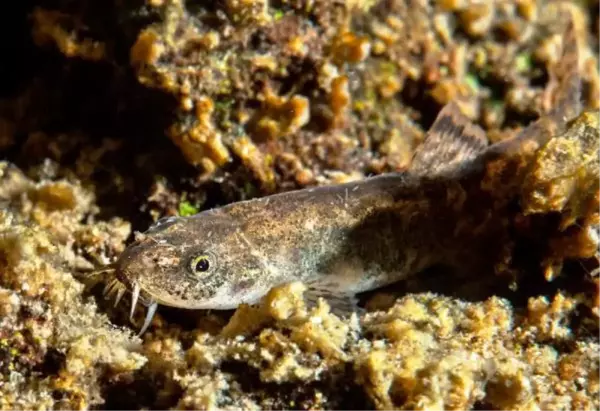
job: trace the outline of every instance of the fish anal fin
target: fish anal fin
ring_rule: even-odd
[[[443,107],[427,134],[423,142],[416,150],[412,160],[411,172],[422,175],[432,176],[449,173],[468,163],[485,150],[488,145],[488,141],[485,131],[479,126],[471,122],[461,111],[457,103],[451,102]]]
[[[330,308],[331,313],[341,317],[348,317],[353,313],[362,314],[365,310],[358,306],[358,300],[354,294],[342,293],[335,292],[336,290],[316,284],[307,284],[307,289],[304,294],[305,300],[309,308],[315,307],[318,303],[320,298],[326,301]]]

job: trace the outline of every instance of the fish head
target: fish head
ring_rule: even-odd
[[[138,288],[141,296],[152,301],[169,306],[190,309],[232,309],[243,303],[253,303],[268,291],[268,282],[265,278],[265,262],[245,236],[241,226],[236,219],[219,210],[211,210],[191,217],[170,217],[163,219],[137,238],[122,254],[116,264],[116,275],[130,290]]]

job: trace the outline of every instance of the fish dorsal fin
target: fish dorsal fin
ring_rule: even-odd
[[[427,134],[424,141],[417,149],[413,157],[411,168],[412,172],[421,175],[432,176],[454,172],[472,160],[488,146],[488,141],[485,131],[466,117],[455,102],[450,102],[443,107]]]

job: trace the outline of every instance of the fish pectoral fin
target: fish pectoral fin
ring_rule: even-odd
[[[349,316],[353,313],[362,314],[365,310],[358,306],[358,300],[354,294],[340,293],[339,290],[316,284],[307,284],[307,289],[304,294],[305,300],[309,308],[314,308],[318,303],[320,297],[328,303],[333,314],[344,317]]]

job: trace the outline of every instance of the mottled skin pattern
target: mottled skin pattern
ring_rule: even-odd
[[[323,295],[337,309],[351,308],[350,299],[357,293],[377,288],[401,280],[434,264],[443,264],[466,272],[480,269],[484,261],[493,261],[498,248],[493,245],[505,239],[506,201],[496,205],[495,191],[481,186],[487,174],[486,167],[497,156],[493,146],[488,148],[483,130],[469,123],[455,104],[449,104],[440,113],[421,149],[415,155],[412,169],[406,172],[377,176],[358,182],[300,190],[237,203],[188,217],[173,217],[160,221],[125,251],[118,261],[116,268],[118,278],[131,288],[138,285],[143,300],[187,309],[231,309],[242,303],[254,303],[276,285],[299,280],[307,284],[309,300]],[[191,264],[197,256],[206,256],[211,266],[206,272],[195,273]],[[505,146],[504,151],[523,143],[518,139]],[[512,188],[501,200],[511,199],[517,192]]]
[[[144,301],[155,309],[156,303],[190,309],[231,309],[242,303],[254,303],[277,284],[300,280],[307,284],[311,295],[339,299],[394,282],[416,273],[433,264],[441,263],[469,273],[482,268],[483,264],[500,261],[515,221],[522,185],[535,152],[580,112],[580,81],[577,63],[577,43],[572,24],[565,37],[564,55],[553,73],[555,107],[513,139],[487,147],[485,133],[466,119],[452,102],[440,112],[425,141],[415,155],[411,169],[404,173],[384,175],[353,183],[301,190],[233,204],[189,217],[165,219],[150,229],[125,251],[116,264],[116,276],[130,289],[139,290]],[[194,272],[191,262],[198,256],[205,256],[210,266],[205,272]]]
[[[311,286],[332,292],[350,295],[394,282],[442,257],[445,251],[437,245],[438,231],[426,224],[434,208],[432,203],[448,189],[443,182],[429,184],[426,190],[419,178],[403,173],[380,176],[354,183],[301,190],[233,204],[189,217],[169,218],[145,233],[143,240],[127,249],[118,262],[118,274],[125,283],[137,282],[143,291],[159,303],[186,308],[207,308],[222,309],[233,308],[243,302],[253,303],[275,285],[296,280],[304,281]],[[208,255],[212,267],[205,273],[197,276],[190,268],[190,260],[199,255]]]

